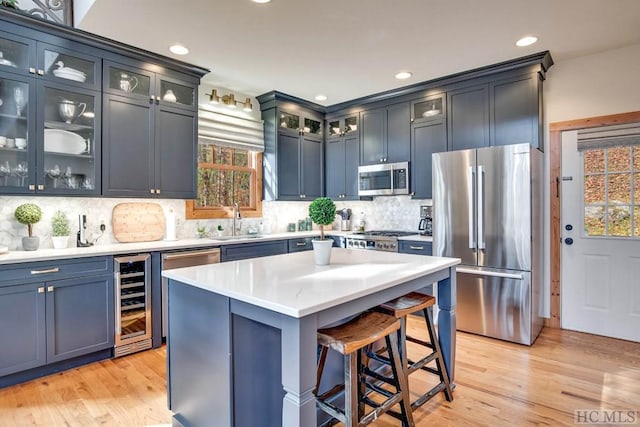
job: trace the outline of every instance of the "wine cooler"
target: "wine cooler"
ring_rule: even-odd
[[[116,288],[115,293],[116,322],[115,329],[115,343],[114,356],[117,357],[147,349],[152,348],[151,317],[151,292],[150,254],[138,254],[136,255],[114,257],[114,263]]]

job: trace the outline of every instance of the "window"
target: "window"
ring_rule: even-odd
[[[198,155],[198,199],[186,201],[186,219],[232,218],[232,203],[237,202],[244,217],[262,217],[261,206],[262,178],[262,153],[254,151],[212,144],[200,144]]]
[[[583,150],[584,192],[584,228],[586,236],[604,236],[640,238],[640,145],[625,145]]]

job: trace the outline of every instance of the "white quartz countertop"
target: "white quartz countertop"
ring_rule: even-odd
[[[417,234],[413,235],[410,235],[406,236],[398,237],[398,240],[412,241],[427,242],[432,242],[433,240],[432,236],[420,235],[421,234]]]
[[[206,247],[213,247],[241,243],[299,238],[317,236],[321,233],[318,230],[303,232],[274,233],[257,237],[251,236],[242,236],[238,238],[230,239],[203,238],[183,239],[172,241],[161,240],[157,241],[133,243],[120,243],[100,245],[79,248],[71,247],[64,249],[40,249],[33,251],[16,250],[0,254],[0,264],[7,264],[23,262],[44,261],[73,258],[146,252],[155,251],[162,251]],[[350,234],[334,231],[325,234],[338,235]]]
[[[297,318],[311,314],[459,264],[460,259],[353,249],[332,248],[331,263],[325,266],[315,266],[313,251],[308,251],[165,271],[163,276],[222,295]]]

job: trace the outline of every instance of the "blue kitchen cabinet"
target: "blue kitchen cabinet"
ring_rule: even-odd
[[[221,261],[224,262],[259,257],[283,254],[288,252],[288,240],[277,240],[275,241],[267,241],[251,243],[240,243],[221,246]]]
[[[399,252],[402,253],[412,254],[425,255],[432,256],[432,242],[417,241],[403,240],[399,240]]]
[[[448,150],[452,151],[486,147],[490,146],[489,135],[489,94],[488,84],[467,87],[450,91],[447,94],[447,124]]]
[[[314,236],[312,237],[303,237],[292,239],[288,239],[288,252],[290,253],[304,251],[313,249],[312,239],[319,239],[319,236]]]
[[[432,199],[432,154],[447,151],[447,135],[446,124],[444,119],[417,123],[411,125],[411,179],[410,181],[412,197],[418,199]]]
[[[358,114],[327,120],[327,135],[325,145],[325,182],[326,196],[334,199],[353,200],[358,200],[358,168],[360,160],[360,139],[358,127]]]
[[[360,164],[364,165],[384,163],[403,162],[410,160],[410,139],[411,107],[409,102],[403,102],[361,112],[360,117],[361,132],[360,151]]]
[[[112,257],[94,257],[89,258],[0,265],[0,367],[0,387],[51,373],[67,367],[78,365],[79,357],[95,354],[94,360],[110,356],[114,341],[114,293]],[[75,363],[68,363],[72,359],[77,359]]]

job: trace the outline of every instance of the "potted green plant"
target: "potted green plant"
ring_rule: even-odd
[[[207,235],[207,230],[206,226],[201,226],[199,222],[197,222],[197,226],[196,231],[199,238],[205,238]]]
[[[324,227],[333,223],[335,219],[336,211],[335,203],[329,197],[321,197],[312,201],[309,207],[309,216],[313,222],[320,226],[320,240],[316,239],[312,240],[315,258],[315,263],[318,265],[329,265],[331,253],[331,248],[333,245],[333,239],[325,239]]]
[[[52,233],[52,237],[53,245],[55,249],[63,249],[67,247],[69,239],[70,231],[69,222],[68,218],[64,212],[57,210],[53,216],[51,221]]]
[[[221,224],[218,224],[217,227],[217,235],[220,237],[224,235],[224,229]]]
[[[22,238],[22,246],[25,251],[30,251],[37,250],[39,245],[39,236],[33,236],[33,224],[39,222],[42,216],[42,212],[38,205],[27,203],[17,207],[14,214],[19,223],[27,225],[28,232],[28,236]]]

